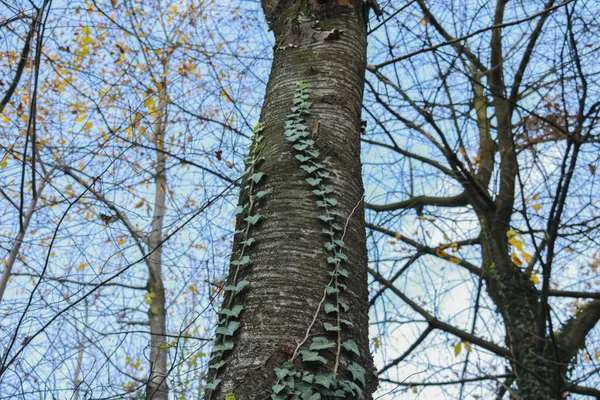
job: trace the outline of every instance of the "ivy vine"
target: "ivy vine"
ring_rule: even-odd
[[[255,240],[250,234],[252,227],[258,223],[262,216],[256,213],[256,207],[260,200],[267,195],[266,191],[257,191],[257,187],[265,176],[263,172],[258,171],[258,167],[265,159],[259,155],[263,147],[261,143],[264,138],[262,134],[264,127],[260,122],[255,128],[249,155],[245,160],[246,169],[243,174],[246,184],[243,189],[240,204],[235,210],[235,215],[243,214],[243,224],[235,232],[236,236],[241,234],[240,247],[230,264],[235,268],[229,280],[229,284],[223,287],[225,294],[223,306],[219,312],[220,317],[215,332],[215,338],[209,365],[209,372],[218,375],[218,370],[225,365],[225,357],[234,347],[233,336],[240,326],[239,317],[244,308],[242,304],[235,304],[236,296],[251,283],[247,280],[239,280],[240,270],[251,263],[251,257],[247,254],[249,248],[254,244]],[[206,390],[214,390],[221,383],[221,379],[216,378],[205,385]]]
[[[324,246],[330,253],[326,261],[330,268],[330,278],[325,287],[324,293],[304,338],[297,346],[291,358],[280,368],[275,368],[277,379],[270,396],[274,400],[315,400],[323,398],[345,398],[364,399],[363,390],[366,386],[365,377],[365,370],[360,364],[353,362],[344,368],[339,361],[343,350],[352,357],[360,357],[359,346],[351,339],[343,340],[344,326],[354,326],[352,322],[341,317],[350,307],[340,298],[348,286],[343,282],[349,275],[349,271],[342,266],[348,261],[347,255],[343,252],[345,228],[341,226],[342,215],[336,209],[340,203],[335,197],[335,188],[330,182],[330,174],[320,160],[320,154],[312,137],[317,132],[310,132],[306,119],[310,112],[311,103],[307,91],[307,83],[300,81],[295,92],[291,109],[286,121],[284,134],[291,143],[300,167],[309,176],[305,179],[317,199],[315,204],[322,214],[317,217],[323,224],[322,233],[325,237]],[[296,371],[293,364],[300,355],[302,362],[308,364],[309,369],[323,372]],[[311,332],[322,310],[326,317],[319,321],[322,325],[321,334],[311,336]],[[310,344],[306,347],[308,338],[312,337]],[[318,130],[318,121],[315,125]]]

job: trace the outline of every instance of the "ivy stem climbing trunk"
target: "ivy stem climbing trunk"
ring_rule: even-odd
[[[167,119],[166,110],[168,98],[166,90],[166,81],[162,80],[158,84],[158,109],[154,112],[158,113],[153,127],[154,143],[156,150],[155,187],[154,212],[150,234],[147,240],[149,255],[146,261],[149,270],[148,287],[150,306],[148,312],[150,327],[150,372],[146,390],[146,399],[161,400],[167,400],[169,391],[167,383],[168,370],[167,365],[169,348],[166,339],[166,324],[165,291],[162,276],[162,248],[163,224],[166,208],[167,177],[166,172],[166,155],[164,150],[165,128]]]
[[[247,162],[240,198],[232,259],[209,370],[206,398],[223,399],[226,394],[234,394],[237,400],[292,398],[294,392],[321,394],[334,389],[345,391],[345,398],[370,398],[377,385],[368,340],[367,259],[360,154],[360,120],[366,62],[366,33],[368,3],[361,0],[331,1],[301,0],[262,0],[266,19],[276,38],[272,67],[260,120]]]

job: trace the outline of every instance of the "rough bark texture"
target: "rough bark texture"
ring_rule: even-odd
[[[327,262],[328,252],[323,246],[326,238],[323,234],[315,197],[290,143],[284,136],[284,128],[298,82],[305,81],[312,106],[307,125],[314,127],[315,146],[321,154],[320,158],[330,173],[343,223],[347,223],[344,241],[350,275],[346,282],[348,289],[342,294],[350,309],[343,317],[354,322],[354,328],[345,327],[343,335],[354,340],[360,348],[361,358],[353,359],[367,369],[367,387],[363,392],[368,400],[377,385],[368,343],[367,262],[360,155],[360,119],[366,61],[366,7],[362,1],[289,1],[263,0],[263,6],[267,20],[276,37],[273,63],[261,116],[264,127],[264,147],[261,154],[265,159],[259,170],[266,174],[259,188],[269,195],[260,202],[257,212],[263,216],[253,230],[252,237],[256,239],[250,250],[251,264],[241,269],[239,278],[250,281],[248,288],[236,296],[235,303],[246,307],[239,318],[241,326],[234,336],[235,348],[224,357],[225,363],[214,377],[223,381],[208,397],[222,400],[226,394],[233,393],[238,400],[270,398],[272,387],[276,379],[274,370],[290,358],[297,344],[304,338],[322,299],[331,269]],[[310,335],[324,332],[321,323],[325,315],[320,315]],[[344,355],[339,364],[346,365],[350,362]],[[236,237],[234,245],[239,246],[240,237]]]

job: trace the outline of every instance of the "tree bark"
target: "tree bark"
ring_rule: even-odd
[[[310,373],[333,376],[337,379],[356,382],[364,398],[370,399],[377,385],[368,342],[367,259],[360,154],[360,119],[366,61],[366,28],[368,9],[364,1],[262,0],[265,16],[276,38],[273,63],[261,116],[261,135],[264,140],[251,146],[255,151],[260,148],[260,157],[250,161],[253,173],[265,173],[257,184],[245,176],[239,206],[250,208],[261,219],[247,230],[249,213],[238,217],[233,260],[243,260],[241,252],[251,258],[249,264],[231,264],[228,285],[237,285],[244,280],[250,284],[239,291],[226,291],[223,308],[230,310],[237,305],[244,308],[234,322],[239,322],[239,328],[229,337],[217,336],[216,343],[234,342],[231,350],[213,350],[208,398],[221,399],[232,392],[238,400],[272,398],[276,385],[284,382],[274,371],[286,364],[303,377]],[[329,226],[318,218],[324,212],[317,204],[321,198],[315,194],[293,144],[284,134],[289,122],[295,94],[301,81],[306,82],[305,94],[312,105],[304,123],[311,131],[312,148],[319,152],[318,161],[329,175],[328,181],[339,204],[329,209],[338,212],[338,224],[348,260],[342,265],[349,273],[347,278],[336,276],[348,288],[333,296],[326,295],[325,288],[332,279],[331,251],[323,246],[332,238],[322,232]],[[308,350],[316,337],[335,343],[337,348],[320,351],[326,362],[302,361],[301,351]],[[345,305],[338,313],[326,312],[327,302]],[[340,319],[347,320],[339,332],[325,329],[327,323],[340,326]],[[356,364],[365,370],[363,382],[354,375]],[[357,346],[356,353],[341,345],[351,339]],[[220,326],[226,328],[232,321],[221,313]],[[268,194],[257,201],[256,191]],[[249,238],[254,240],[252,245],[245,246]]]

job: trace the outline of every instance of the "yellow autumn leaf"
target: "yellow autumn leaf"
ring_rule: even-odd
[[[83,31],[84,35],[90,35],[91,33],[91,28],[87,27],[84,27],[82,31]]]
[[[373,340],[375,349],[379,349],[380,345],[380,342],[378,337],[374,337]]]
[[[532,257],[533,256],[524,251],[521,251],[521,255],[525,262],[528,263],[531,261]]]
[[[199,294],[199,291],[196,285],[197,284],[193,284],[189,286],[189,288],[192,294],[196,295]]]
[[[472,347],[470,342],[463,342],[465,343],[465,347],[467,351],[467,352],[471,352],[472,351]]]
[[[85,262],[87,263],[82,263],[78,265],[77,270],[80,271],[84,270],[88,265],[89,267],[89,263]]]
[[[507,237],[511,238],[511,237],[519,235],[520,234],[515,231],[511,229],[512,230],[508,230],[506,234],[507,236]]]
[[[143,198],[133,207],[137,208],[141,208],[143,205],[145,201],[145,198]]]
[[[83,115],[79,117],[76,120],[76,122],[80,123],[81,122],[82,122],[87,119],[87,116],[85,115]]]
[[[2,122],[6,123],[10,123],[10,119],[8,117],[4,116],[2,118]]]
[[[539,278],[536,273],[532,273],[530,276],[530,281],[535,284],[539,284],[540,282]]]
[[[535,204],[534,203],[533,208],[535,211],[538,211],[543,207],[539,204]]]
[[[89,130],[93,127],[93,123],[90,121],[91,122],[87,122],[84,127],[85,130]]]
[[[518,267],[519,267],[523,264],[521,260],[519,258],[516,253],[513,252],[511,255],[512,262]]]
[[[158,307],[152,307],[151,310],[153,314],[158,314],[159,310]]]
[[[402,237],[400,233],[396,233],[395,236],[395,237],[397,240],[401,240],[401,236]]]
[[[154,98],[150,97],[144,101],[144,106],[148,108],[150,111],[154,111],[155,109],[155,102]]]
[[[454,352],[455,356],[458,356],[460,354],[462,347],[462,342],[458,342],[455,346],[454,348]]]
[[[117,241],[120,246],[124,245],[126,241],[126,237],[124,236],[118,236]]]
[[[7,159],[5,156],[5,159],[4,157],[0,163],[0,169],[5,169],[7,166]]]
[[[523,251],[523,242],[519,241],[515,235],[514,237],[513,237],[509,239],[509,243],[520,251]]]
[[[448,259],[450,261],[458,265],[459,264],[461,263],[461,260],[458,258],[450,256]]]

